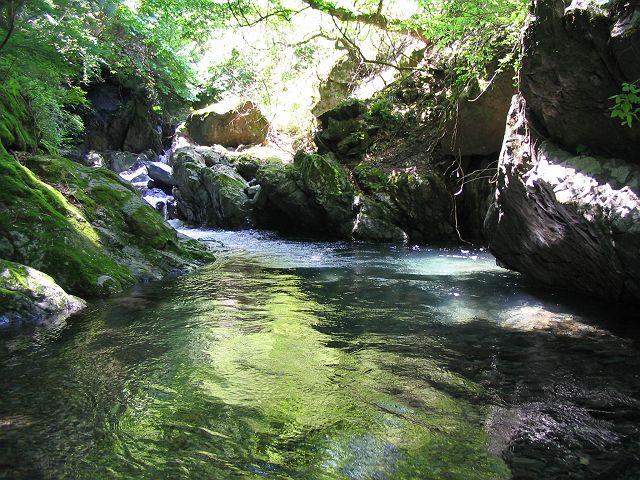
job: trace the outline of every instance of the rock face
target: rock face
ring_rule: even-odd
[[[456,236],[452,221],[452,199],[442,178],[434,173],[427,173],[419,174],[409,171],[395,173],[390,178],[391,197],[396,208],[396,217],[398,223],[414,242],[439,244],[455,241]]]
[[[63,318],[84,308],[86,302],[76,297],[68,294],[49,276],[35,269],[26,266],[0,259],[0,328],[13,325],[44,321],[54,316],[58,319]]]
[[[640,299],[640,203],[638,198],[640,183],[639,147],[640,143],[640,126],[624,127],[609,116],[610,96],[619,93],[621,82],[634,80],[640,67],[638,49],[639,7],[619,2],[574,2],[565,9],[564,1],[535,2],[534,17],[527,28],[521,78],[521,95],[514,96],[507,124],[507,131],[500,157],[498,182],[495,203],[484,223],[491,250],[501,263],[552,286],[586,293],[612,301]],[[623,157],[619,158],[575,154],[577,149]],[[616,62],[624,58],[624,65]]]
[[[442,142],[443,153],[456,156],[487,155],[500,152],[505,130],[505,122],[512,96],[515,92],[513,72],[507,71],[497,76],[483,94],[474,98],[466,98],[459,100],[454,118],[447,126]]]
[[[35,156],[26,158],[26,168],[7,154],[0,154],[0,257],[41,270],[51,276],[66,292],[84,297],[105,296],[121,290],[139,280],[161,278],[169,272],[191,268],[202,262],[212,260],[211,254],[197,242],[180,240],[173,229],[165,223],[159,213],[147,204],[134,189],[109,170],[86,167],[59,157]]]
[[[485,225],[490,243],[490,249],[505,266],[525,273],[542,282],[565,289],[584,292],[610,300],[640,300],[640,198],[640,167],[626,161],[584,156],[575,156],[561,149],[549,140],[538,139],[531,134],[525,99],[515,95],[509,116],[507,133],[501,155],[495,206],[487,217]]]
[[[541,134],[573,153],[580,147],[604,156],[620,157],[640,162],[640,126],[620,128],[620,120],[609,117],[609,110],[613,103],[609,97],[621,93],[622,82],[633,82],[640,78],[640,7],[637,2],[599,2],[592,0],[573,2],[565,9],[565,2],[536,0],[534,16],[526,32],[526,53],[522,61],[521,90],[529,109],[533,127],[539,129]]]
[[[365,197],[356,199],[359,209],[352,230],[353,237],[357,240],[363,240],[371,242],[394,243],[406,243],[409,239],[408,235],[399,227],[394,224],[391,210],[385,203]]]
[[[293,165],[271,163],[261,166],[256,173],[256,181],[261,185],[261,189],[255,200],[256,218],[260,226],[307,234],[319,234],[344,238],[349,238],[353,227],[353,219],[355,215],[353,209],[354,189],[348,179],[346,169],[333,158],[329,156],[298,154]]]
[[[165,164],[160,162],[149,162],[146,166],[148,173],[149,177],[153,180],[154,184],[157,184],[159,188],[171,190],[173,186],[178,186],[172,174],[172,168]]]
[[[172,162],[174,179],[177,186],[174,190],[179,216],[190,223],[233,229],[248,228],[252,226],[251,210],[252,202],[245,190],[250,186],[228,163],[212,163],[210,154],[208,167],[206,157],[194,149],[187,148],[179,150],[174,154]]]
[[[206,146],[221,145],[225,147],[238,147],[239,145],[260,144],[266,140],[269,125],[267,120],[256,106],[251,101],[245,101],[231,108],[223,104],[215,104],[190,114],[186,125],[190,138],[198,144]]]
[[[319,87],[319,97],[318,102],[312,107],[312,114],[318,117],[324,113],[333,109],[343,100],[347,98],[349,94],[353,89],[355,85],[356,74],[360,64],[359,58],[355,59],[346,54],[336,62],[326,78]]]
[[[350,159],[360,159],[371,143],[371,136],[378,131],[378,127],[367,122],[366,115],[367,111],[364,103],[358,100],[352,100],[343,103],[334,109],[323,113],[319,118],[322,128],[316,133],[315,142],[320,153],[332,152],[341,158]]]
[[[160,120],[152,108],[152,104],[142,91],[134,91],[114,83],[108,82],[90,87],[87,96],[92,106],[92,113],[85,117],[86,137],[86,146],[88,150],[105,151],[124,151],[136,153],[140,153],[146,150],[152,150],[157,153],[162,149],[162,128]]]

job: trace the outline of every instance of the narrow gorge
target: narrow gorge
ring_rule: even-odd
[[[284,2],[167,0],[30,2],[10,0],[0,10],[0,372],[0,478],[545,479],[632,479],[640,476],[640,351],[637,307],[640,297],[640,4],[635,1],[521,1],[366,2],[352,5],[311,0]]]

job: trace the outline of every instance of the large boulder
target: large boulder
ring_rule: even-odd
[[[487,217],[485,227],[492,251],[504,266],[523,272],[544,283],[565,289],[583,292],[609,300],[640,300],[640,257],[640,167],[624,160],[575,155],[563,150],[550,141],[535,136],[530,129],[525,100],[520,96],[515,96],[511,108],[504,145],[501,153],[495,205]]]
[[[77,297],[68,294],[48,275],[35,269],[9,261],[0,259],[0,327],[43,321],[54,317],[59,320],[84,308],[85,302]]]
[[[111,151],[100,154],[92,151],[92,156],[94,159],[96,154],[102,156],[102,165],[117,173],[121,173],[125,171],[139,168],[146,165],[150,158],[145,153],[139,154],[123,151]]]
[[[149,162],[146,167],[148,172],[148,175],[158,187],[169,191],[178,184],[173,177],[172,167],[162,162]]]
[[[610,118],[611,96],[620,93],[622,82],[635,82],[640,72],[639,38],[640,32],[640,8],[636,2],[598,2],[590,0],[567,4],[559,0],[534,2],[534,11],[525,33],[519,96],[513,98],[504,142],[500,157],[495,205],[486,217],[485,229],[491,250],[502,265],[522,272],[549,285],[590,294],[611,301],[640,299],[640,265],[637,254],[640,249],[639,165],[640,125],[621,126],[619,120]]]
[[[607,2],[592,0],[566,2],[559,0],[535,0],[534,12],[525,36],[525,54],[522,60],[520,89],[526,101],[533,127],[568,151],[588,151],[605,156],[625,158],[636,162],[640,161],[640,121],[631,128],[621,127],[619,119],[611,118],[610,112],[613,102],[610,97],[621,93],[622,82],[636,82],[640,76],[640,7],[637,2],[626,2],[615,0]]]
[[[359,240],[376,243],[406,243],[408,240],[408,235],[400,228],[394,224],[392,210],[386,203],[363,196],[357,199],[358,213],[355,219],[352,232],[354,239]]]
[[[451,243],[457,240],[453,216],[453,200],[442,177],[435,172],[419,172],[410,169],[402,171],[396,171],[389,178],[389,184],[388,191],[394,208],[396,221],[413,242],[434,244]]]
[[[294,165],[287,165],[271,162],[261,166],[256,173],[256,180],[261,186],[261,190],[255,201],[257,220],[261,226],[292,232],[307,234],[319,234],[332,237],[351,238],[355,213],[353,207],[355,190],[349,181],[347,169],[329,155],[300,154],[296,156]]]
[[[88,89],[87,97],[92,106],[91,113],[84,118],[86,133],[86,146],[88,150],[105,151],[125,151],[139,153],[148,150],[152,150],[157,153],[162,149],[162,125],[160,119],[153,109],[152,103],[144,89],[134,90],[125,87],[115,82],[108,81],[104,83],[93,85]]]
[[[500,151],[505,130],[505,123],[512,96],[515,92],[513,73],[510,69],[498,75],[481,94],[468,94],[458,100],[452,120],[447,123],[442,142],[442,149],[445,154],[457,156],[483,155],[496,154]]]
[[[227,147],[238,147],[239,145],[260,144],[264,142],[268,133],[269,123],[256,105],[249,101],[245,101],[232,107],[225,103],[218,103],[192,113],[187,120],[186,126],[190,138],[198,144],[207,146],[220,145]]]
[[[139,280],[156,279],[178,270],[188,269],[213,258],[198,242],[179,239],[175,230],[165,223],[159,213],[147,204],[131,186],[119,178],[117,174],[106,169],[86,167],[62,158],[46,156],[24,157],[25,166],[5,153],[0,153],[0,257],[37,269],[50,275],[66,292],[84,297],[104,296],[117,292]]]
[[[249,184],[230,165],[223,163],[213,163],[208,167],[206,158],[194,149],[184,149],[175,154],[173,160],[173,177],[177,186],[174,190],[179,216],[190,223],[232,229],[248,228],[252,226],[252,201],[246,192]]]
[[[360,64],[360,59],[355,59],[351,56],[347,54],[340,58],[332,68],[327,77],[319,86],[319,98],[316,104],[312,108],[312,114],[317,117],[337,107],[339,103],[347,98],[355,86],[355,82]]]
[[[297,154],[294,164],[300,172],[301,186],[306,193],[311,196],[326,216],[328,226],[333,229],[340,236],[348,236],[351,231],[351,226],[354,216],[353,204],[355,191],[349,180],[346,168],[329,155],[305,154]]]

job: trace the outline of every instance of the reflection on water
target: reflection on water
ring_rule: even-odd
[[[140,287],[118,298],[97,302],[67,325],[3,333],[0,355],[0,478],[139,478],[416,479],[591,478],[637,478],[640,474],[640,377],[640,358],[634,342],[611,333],[606,318],[626,315],[530,288],[518,275],[497,268],[486,252],[406,249],[397,247],[285,241],[262,233],[191,231],[192,235],[226,245],[217,263],[187,277]]]

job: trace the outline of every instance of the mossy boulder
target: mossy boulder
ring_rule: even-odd
[[[371,126],[367,121],[367,109],[365,104],[357,99],[344,102],[334,109],[327,112],[320,116],[321,128],[316,134],[315,140],[319,153],[333,153],[339,157],[349,160],[361,157],[367,150],[372,142],[371,135],[377,131],[377,127]]]
[[[298,154],[293,165],[285,165],[274,162],[261,166],[256,173],[256,180],[261,186],[261,190],[255,201],[256,217],[259,224],[264,227],[304,234],[315,234],[343,238],[350,238],[354,218],[353,203],[355,191],[349,179],[348,171],[330,155]]]
[[[183,150],[173,159],[173,169],[174,179],[177,185],[174,191],[180,218],[195,224],[234,229],[249,228],[252,224],[252,202],[246,192],[248,184],[230,165],[219,163],[208,166],[205,157],[194,150]]]
[[[174,230],[164,222],[158,213],[141,199],[136,191],[112,172],[103,168],[92,169],[62,158],[43,156],[28,157],[24,166],[5,153],[0,155],[0,252],[7,259],[36,268],[52,276],[67,292],[84,297],[105,296],[121,290],[141,279],[160,278],[172,270],[190,268],[201,262],[212,260],[212,255],[196,242],[180,240]]]
[[[54,316],[59,319],[78,311],[85,307],[85,302],[77,297],[68,294],[48,275],[35,269],[9,261],[0,259],[0,327],[4,327],[29,322],[38,322]]]
[[[354,223],[352,232],[354,239],[377,243],[406,243],[408,240],[408,236],[401,228],[394,224],[393,212],[387,203],[381,202],[365,196],[359,198],[359,211]]]
[[[311,196],[324,213],[329,227],[333,229],[340,237],[350,234],[350,226],[353,220],[354,214],[353,206],[355,191],[349,179],[349,174],[345,167],[335,160],[331,155],[301,154],[296,156],[294,164],[299,169],[301,185],[304,191]]]
[[[441,176],[431,172],[418,173],[411,170],[394,172],[389,178],[389,194],[395,210],[394,212],[396,221],[414,242],[422,242],[439,244],[452,242],[457,239],[453,217],[453,200]]]
[[[365,162],[363,162],[356,165],[353,169],[354,176],[357,183],[364,193],[368,195],[387,192],[390,185],[389,176],[383,172],[380,168]]]
[[[252,155],[246,154],[242,154],[240,155],[232,156],[229,158],[230,162],[236,170],[239,175],[247,181],[250,181],[256,177],[257,170],[264,161]],[[269,163],[268,159],[265,163]]]
[[[256,172],[256,181],[261,185],[261,190],[255,198],[255,216],[257,224],[262,227],[287,232],[308,234],[319,232],[319,226],[324,222],[324,216],[311,197],[302,189],[299,169],[293,165],[273,162],[268,164],[261,165]]]

